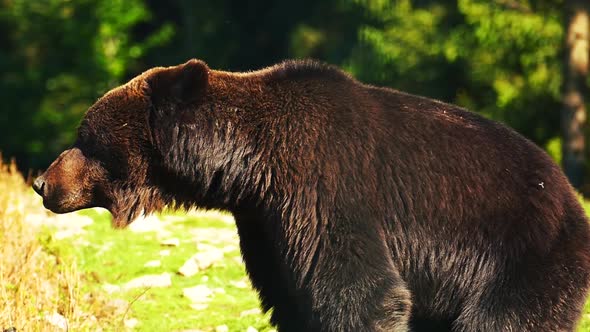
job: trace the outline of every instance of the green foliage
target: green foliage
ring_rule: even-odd
[[[143,41],[132,40],[129,35],[135,25],[150,18],[149,12],[140,0],[103,0],[99,1],[83,0],[78,1],[56,0],[34,1],[17,0],[0,2],[0,28],[4,31],[1,42],[9,47],[0,49],[0,96],[3,101],[3,118],[0,124],[0,147],[7,155],[16,156],[21,164],[29,166],[40,166],[55,155],[66,146],[73,143],[76,126],[81,116],[92,101],[108,88],[120,83],[126,74],[127,67],[148,49],[158,45],[170,35],[169,29],[163,29]]]
[[[416,68],[426,64],[424,69],[428,69],[428,63],[443,55],[444,40],[439,38],[438,29],[446,10],[440,5],[434,4],[426,9],[413,9],[410,0],[402,0],[394,3],[382,1],[370,1],[366,2],[368,13],[379,20],[380,25],[365,25],[360,28],[360,39],[369,46],[376,65],[380,65],[394,71],[381,71],[370,67],[368,75],[373,75],[380,81],[386,83],[393,77],[400,75],[419,74],[418,80],[432,80],[436,71],[429,70],[422,72]],[[363,69],[360,65],[351,69]]]
[[[432,96],[462,105],[491,117],[505,122],[541,144],[558,134],[558,124],[560,89],[562,79],[560,57],[562,48],[563,32],[559,6],[548,7],[538,2],[534,8],[528,1],[510,1],[511,7],[500,1],[476,0],[459,0],[455,3],[434,1],[359,1],[374,22],[360,28],[360,42],[350,62],[350,70],[366,79],[421,94]]]
[[[459,9],[465,16],[467,25],[459,35],[468,43],[464,50],[472,50],[469,54],[463,51],[462,57],[472,73],[470,81],[490,87],[494,91],[493,100],[486,99],[480,104],[482,111],[498,119],[505,121],[538,141],[543,141],[557,134],[557,128],[554,124],[559,112],[560,87],[562,82],[560,53],[563,37],[563,33],[559,13],[555,10],[538,13],[507,10],[488,1],[459,0]],[[540,119],[552,121],[539,122]]]
[[[562,143],[561,138],[557,137],[555,137],[547,142],[545,149],[547,152],[557,164],[561,164],[562,156]]]
[[[176,331],[194,329],[212,332],[218,325],[227,325],[230,331],[246,331],[250,325],[260,331],[268,331],[272,329],[269,320],[270,314],[255,313],[245,316],[244,311],[259,308],[259,299],[256,293],[247,282],[247,276],[239,252],[235,224],[222,220],[216,214],[193,216],[188,216],[177,213],[173,216],[169,212],[160,216],[166,235],[156,232],[135,233],[129,230],[120,230],[116,232],[111,228],[108,214],[96,209],[90,209],[80,213],[92,217],[95,221],[83,236],[88,245],[79,247],[76,251],[76,257],[81,271],[88,276],[85,291],[101,291],[106,283],[120,286],[133,279],[146,275],[167,273],[171,274],[172,286],[163,288],[140,288],[115,292],[109,297],[123,299],[131,304],[126,318],[135,318],[140,321],[136,331]],[[220,249],[225,248],[224,259],[190,277],[185,277],[177,273],[179,268],[205,244]],[[204,309],[192,309],[190,300],[183,295],[183,289],[192,287],[200,285],[216,290]],[[192,234],[213,230],[236,235],[232,240],[220,240],[216,238],[205,238],[196,243]],[[159,242],[167,238],[177,238],[180,242],[179,246],[162,247]],[[153,260],[161,260],[161,267],[146,267],[145,263]],[[121,329],[123,321],[115,323],[115,330]],[[245,282],[245,287],[236,287],[235,282]],[[168,250],[170,255],[162,255],[161,250]],[[170,217],[175,218],[175,222],[166,221]],[[66,245],[73,239],[68,239]]]

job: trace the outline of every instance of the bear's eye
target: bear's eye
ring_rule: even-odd
[[[122,178],[127,174],[126,171],[127,169],[124,154],[111,147],[106,144],[101,144],[101,143],[91,139],[85,139],[85,137],[79,137],[78,142],[75,143],[81,150],[84,156],[90,160],[97,162],[108,174],[111,180]]]
[[[96,159],[97,152],[96,154],[96,152],[98,144],[92,140],[84,136],[80,135],[79,136],[77,140],[74,145],[78,147],[81,151],[84,156],[89,159]]]
[[[111,180],[120,179],[125,177],[127,173],[126,161],[123,154],[115,149],[109,148],[104,146],[102,147],[97,147],[94,151],[94,159],[99,162],[102,167],[107,171]]]

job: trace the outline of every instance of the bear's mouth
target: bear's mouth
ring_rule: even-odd
[[[42,196],[42,202],[44,207],[54,213],[58,214],[62,214],[69,213],[77,211],[88,208],[95,207],[88,199],[86,199],[79,194],[63,196],[52,194],[50,195]]]
[[[74,212],[80,210],[85,208],[83,207],[79,207],[69,206],[66,204],[52,200],[43,198],[43,206],[47,209],[56,214],[62,214]]]

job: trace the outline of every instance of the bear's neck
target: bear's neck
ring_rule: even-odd
[[[203,157],[198,160],[199,177],[198,186],[204,190],[197,203],[204,204],[209,208],[218,208],[233,211],[243,210],[245,206],[275,210],[303,190],[300,183],[311,183],[307,181],[301,181],[303,177],[316,179],[314,161],[304,158],[309,151],[313,135],[306,134],[305,121],[294,114],[288,104],[294,101],[294,96],[285,95],[285,88],[279,84],[268,84],[258,78],[236,76],[222,73],[221,77],[212,76],[206,98],[197,111],[203,116],[203,128],[199,130],[200,137],[196,153]]]

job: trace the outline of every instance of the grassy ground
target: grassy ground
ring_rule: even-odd
[[[0,159],[0,332],[15,327],[19,331],[52,331],[56,329],[51,321],[57,324],[67,321],[67,326],[70,330],[81,331],[90,330],[95,332],[97,326],[109,327],[113,317],[113,313],[105,309],[108,298],[99,293],[92,292],[86,293],[82,291],[83,285],[87,284],[73,256],[65,253],[57,248],[67,249],[66,245],[54,242],[49,232],[30,227],[33,217],[51,220],[25,183],[14,165],[3,164]]]
[[[108,219],[108,214],[90,210],[83,213],[93,217],[96,222],[88,228],[85,238],[91,244],[77,249],[78,262],[85,272],[93,276],[96,282],[87,286],[91,290],[105,284],[122,285],[137,277],[150,274],[172,273],[172,286],[164,288],[140,288],[111,294],[132,303],[129,315],[139,320],[136,330],[143,331],[165,330],[170,331],[192,329],[211,331],[221,325],[226,325],[230,331],[246,331],[249,326],[261,331],[271,330],[267,317],[258,313],[248,314],[250,310],[258,308],[258,301],[247,280],[237,245],[235,226],[227,221],[228,217],[214,213],[207,213],[184,217],[172,216],[160,216],[163,229],[138,233],[129,230],[115,231],[111,229]],[[198,251],[199,245],[206,244],[225,251],[223,259],[193,276],[185,277],[176,273],[186,260]],[[183,289],[193,287],[198,285],[205,285],[214,292],[206,308],[201,310],[192,308],[189,299],[183,296]],[[176,246],[163,246],[159,242],[171,238],[177,238],[180,244]],[[160,267],[145,267],[146,262],[158,260],[162,263]],[[199,230],[211,235],[213,238],[201,238],[197,241]],[[162,250],[169,251],[169,255],[162,256]]]
[[[84,227],[84,233],[57,240],[58,232],[30,227],[27,220],[31,216],[46,218],[47,224],[55,224],[54,217],[46,212],[15,170],[4,164],[0,164],[0,266],[0,331],[14,326],[19,331],[59,331],[46,318],[55,313],[66,318],[70,331],[123,331],[132,329],[138,331],[253,331],[272,331],[267,315],[257,314],[258,302],[256,295],[249,285],[239,253],[235,226],[227,215],[216,213],[191,213],[187,215],[169,214],[158,216],[158,227],[140,232],[129,230],[114,230],[110,227],[108,213],[100,210],[87,210],[67,218],[91,218],[93,222]],[[176,272],[188,258],[207,248],[223,251],[223,257],[211,266],[190,277],[184,277]],[[125,289],[124,284],[137,277],[170,272],[172,286]],[[199,285],[213,291],[208,300],[197,308],[191,307],[191,301],[183,295],[183,290]],[[578,331],[590,331],[590,301],[587,306]],[[168,246],[161,242],[173,238],[178,239],[178,246]],[[147,267],[146,263],[157,260],[160,266]],[[129,328],[134,321],[135,327]]]
[[[585,307],[582,319],[579,323],[577,330],[579,332],[589,332],[590,330],[590,301],[588,301],[585,306]]]

